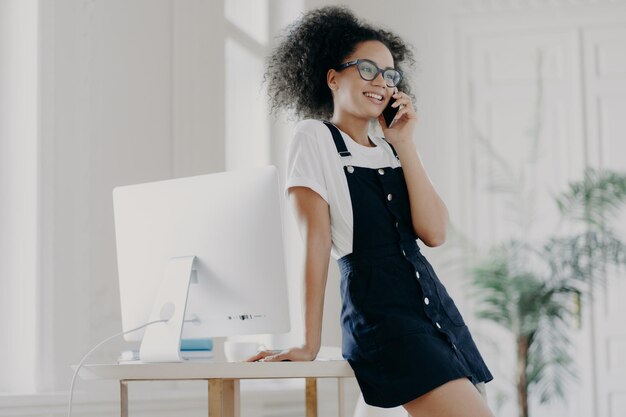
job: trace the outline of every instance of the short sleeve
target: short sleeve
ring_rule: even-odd
[[[296,132],[289,145],[287,156],[287,168],[285,188],[285,194],[287,197],[289,188],[297,186],[303,186],[311,189],[317,193],[328,203],[328,195],[325,178],[322,165],[320,158],[320,152],[314,137],[306,131],[297,129]]]

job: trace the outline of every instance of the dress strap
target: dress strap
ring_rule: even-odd
[[[398,159],[399,161],[399,158],[395,149],[391,143],[390,143],[384,138],[383,138],[387,143],[390,147],[393,153],[397,160]]]
[[[328,128],[331,132],[334,142],[338,152],[341,157],[350,157],[351,153],[348,151],[344,141],[337,127],[331,123],[327,121],[322,121]]]

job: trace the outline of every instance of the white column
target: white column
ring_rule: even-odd
[[[33,392],[36,388],[36,360],[38,300],[38,240],[37,227],[39,219],[38,204],[39,159],[38,154],[39,137],[38,86],[38,0],[0,0],[0,332],[3,341],[0,346],[0,392]]]

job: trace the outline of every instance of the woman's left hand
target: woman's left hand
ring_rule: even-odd
[[[379,124],[381,125],[385,139],[393,145],[394,144],[406,141],[411,141],[417,120],[417,116],[410,97],[405,93],[398,91],[395,92],[390,100],[395,100],[392,105],[392,107],[396,107],[400,106],[400,108],[392,122],[390,128],[387,128],[384,118],[382,114],[378,117]]]

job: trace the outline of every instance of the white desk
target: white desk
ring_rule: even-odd
[[[182,363],[134,364],[101,364],[85,365],[80,372],[81,378],[87,380],[111,379],[120,381],[120,393],[121,417],[128,417],[128,383],[132,381],[197,380],[206,380],[208,384],[208,417],[240,417],[240,401],[239,380],[244,379],[297,378],[306,378],[306,417],[317,417],[317,378],[337,378],[339,394],[339,407],[338,416],[343,417],[343,379],[355,376],[346,360],[319,360],[307,362],[221,362],[206,360],[195,360]]]

